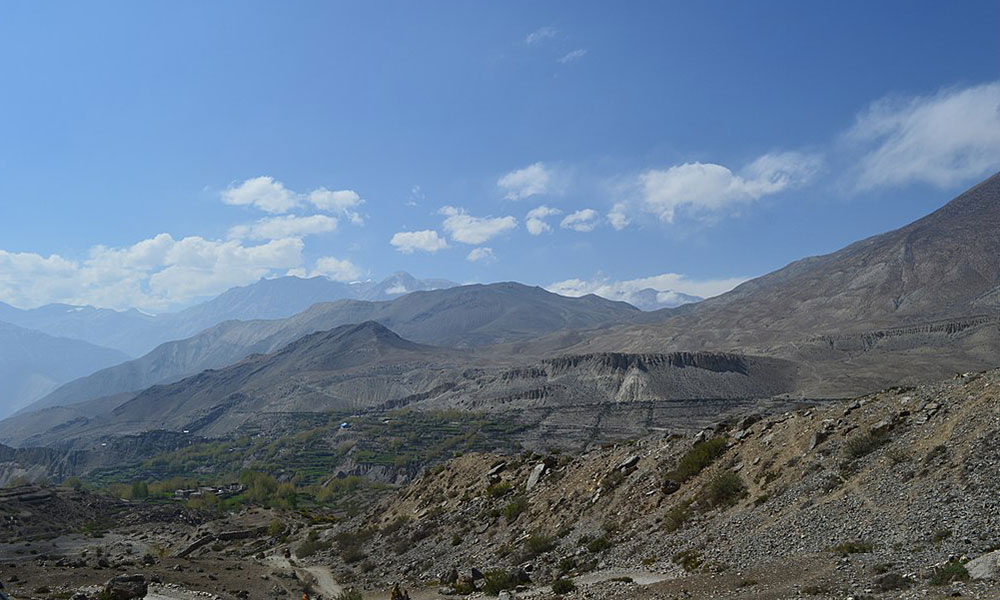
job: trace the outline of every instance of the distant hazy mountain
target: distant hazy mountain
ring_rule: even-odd
[[[347,324],[375,321],[416,342],[445,346],[470,347],[529,340],[541,335],[567,329],[592,327],[626,320],[638,314],[639,310],[626,303],[610,301],[592,295],[576,298],[560,296],[539,288],[513,283],[455,287],[442,290],[415,292],[387,302],[373,302],[349,300],[318,304],[290,318],[278,320],[227,321],[187,339],[166,343],[140,358],[98,372],[65,385],[33,405],[30,410],[76,403],[118,393],[141,390],[154,384],[173,381],[206,369],[225,367],[251,354],[273,352],[303,336]]]
[[[645,311],[650,311],[668,308],[675,308],[686,304],[690,304],[702,301],[703,298],[696,296],[674,291],[661,291],[650,288],[647,288],[628,295],[627,300],[629,303]]]
[[[102,368],[119,363],[128,358],[122,352],[76,340],[52,336],[6,323],[0,322],[0,417],[5,416],[44,396],[63,383]]]
[[[227,320],[277,319],[291,316],[317,303],[342,299],[389,300],[413,291],[440,289],[456,286],[453,282],[437,279],[420,280],[400,271],[379,282],[368,281],[346,284],[319,277],[308,278],[288,277],[261,280],[251,285],[233,288],[213,299],[175,313],[166,313],[154,316],[135,310],[124,311],[60,304],[52,304],[29,310],[22,310],[0,302],[0,320],[55,336],[72,338],[120,350],[132,356],[142,355],[164,342],[185,338]]]

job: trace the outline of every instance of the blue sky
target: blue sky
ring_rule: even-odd
[[[804,256],[823,253],[920,217],[1000,167],[1000,5],[996,2],[732,2],[616,2],[478,2],[193,2],[3,3],[0,11],[0,300],[25,308],[55,301],[156,311],[173,309],[263,276],[324,274],[342,280],[379,278],[397,270],[462,282],[516,280],[569,293],[595,291],[622,298],[642,286],[708,296]]]

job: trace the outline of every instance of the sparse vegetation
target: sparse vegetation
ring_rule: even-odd
[[[933,543],[940,543],[947,539],[951,537],[953,533],[952,530],[945,528],[935,530],[932,534],[931,539]]]
[[[851,554],[864,553],[869,553],[873,551],[874,547],[872,544],[860,541],[848,541],[839,544],[830,549],[830,551],[842,557],[845,557]]]
[[[885,433],[867,432],[869,433],[859,433],[847,439],[844,448],[844,452],[847,457],[852,460],[859,459],[873,452],[890,441],[890,437]]]
[[[528,503],[526,498],[522,496],[518,496],[506,505],[503,510],[503,515],[507,522],[514,522],[527,508]]]
[[[520,581],[516,572],[511,572],[498,570],[488,572],[484,574],[483,591],[490,596],[497,596],[501,591],[508,590],[514,590]]]
[[[727,441],[725,437],[720,436],[708,440],[696,443],[678,462],[677,466],[670,472],[669,478],[681,483],[688,481],[710,465],[726,451]]]
[[[532,556],[537,556],[552,551],[555,547],[555,542],[553,537],[537,532],[531,535],[525,542],[525,550]]]
[[[575,583],[571,579],[561,578],[554,581],[551,586],[552,592],[558,595],[568,594],[576,589]]]
[[[668,532],[673,532],[681,529],[691,514],[691,501],[685,501],[674,506],[668,510],[664,518],[664,529]]]
[[[700,496],[708,507],[720,507],[731,506],[735,504],[746,495],[746,486],[742,480],[737,474],[730,471],[726,471],[717,475],[705,485]]]
[[[686,550],[677,553],[672,557],[672,561],[683,568],[686,572],[693,572],[700,568],[703,563],[703,560],[698,552],[693,550]]]
[[[333,545],[329,542],[310,539],[307,539],[300,544],[295,550],[294,554],[299,559],[308,557],[314,555],[317,551],[328,550]]]
[[[605,536],[601,536],[589,541],[586,545],[588,551],[592,553],[599,553],[610,548],[614,545],[612,541]]]
[[[940,567],[936,568],[930,580],[930,584],[937,586],[944,585],[956,581],[964,581],[968,580],[970,576],[965,566],[960,562],[956,560],[947,563]]]

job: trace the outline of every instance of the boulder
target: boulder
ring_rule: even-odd
[[[968,562],[965,566],[971,578],[974,579],[995,580],[1000,579],[1000,549],[979,557],[973,560]]]
[[[526,491],[531,491],[533,487],[535,487],[547,468],[546,463],[540,463],[534,467],[526,482]]]
[[[115,600],[127,600],[140,599],[146,596],[148,589],[145,577],[140,574],[134,574],[132,575],[120,575],[111,579],[105,584],[104,591],[105,597]]]
[[[618,469],[623,471],[627,471],[635,467],[638,463],[640,459],[639,455],[633,455],[628,458],[618,465]]]

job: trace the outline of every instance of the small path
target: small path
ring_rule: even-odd
[[[278,567],[290,569],[296,572],[300,579],[309,583],[315,587],[314,594],[318,593],[327,598],[335,598],[343,591],[343,587],[339,585],[333,577],[332,573],[329,568],[320,565],[306,566],[301,566],[294,564],[288,559],[279,555],[272,555],[267,557],[268,562],[275,563]]]
[[[669,575],[661,573],[649,571],[612,568],[588,573],[584,575],[574,578],[574,582],[585,585],[607,581],[617,578],[623,578],[627,577],[632,579],[634,583],[641,585],[648,585],[675,578]]]

